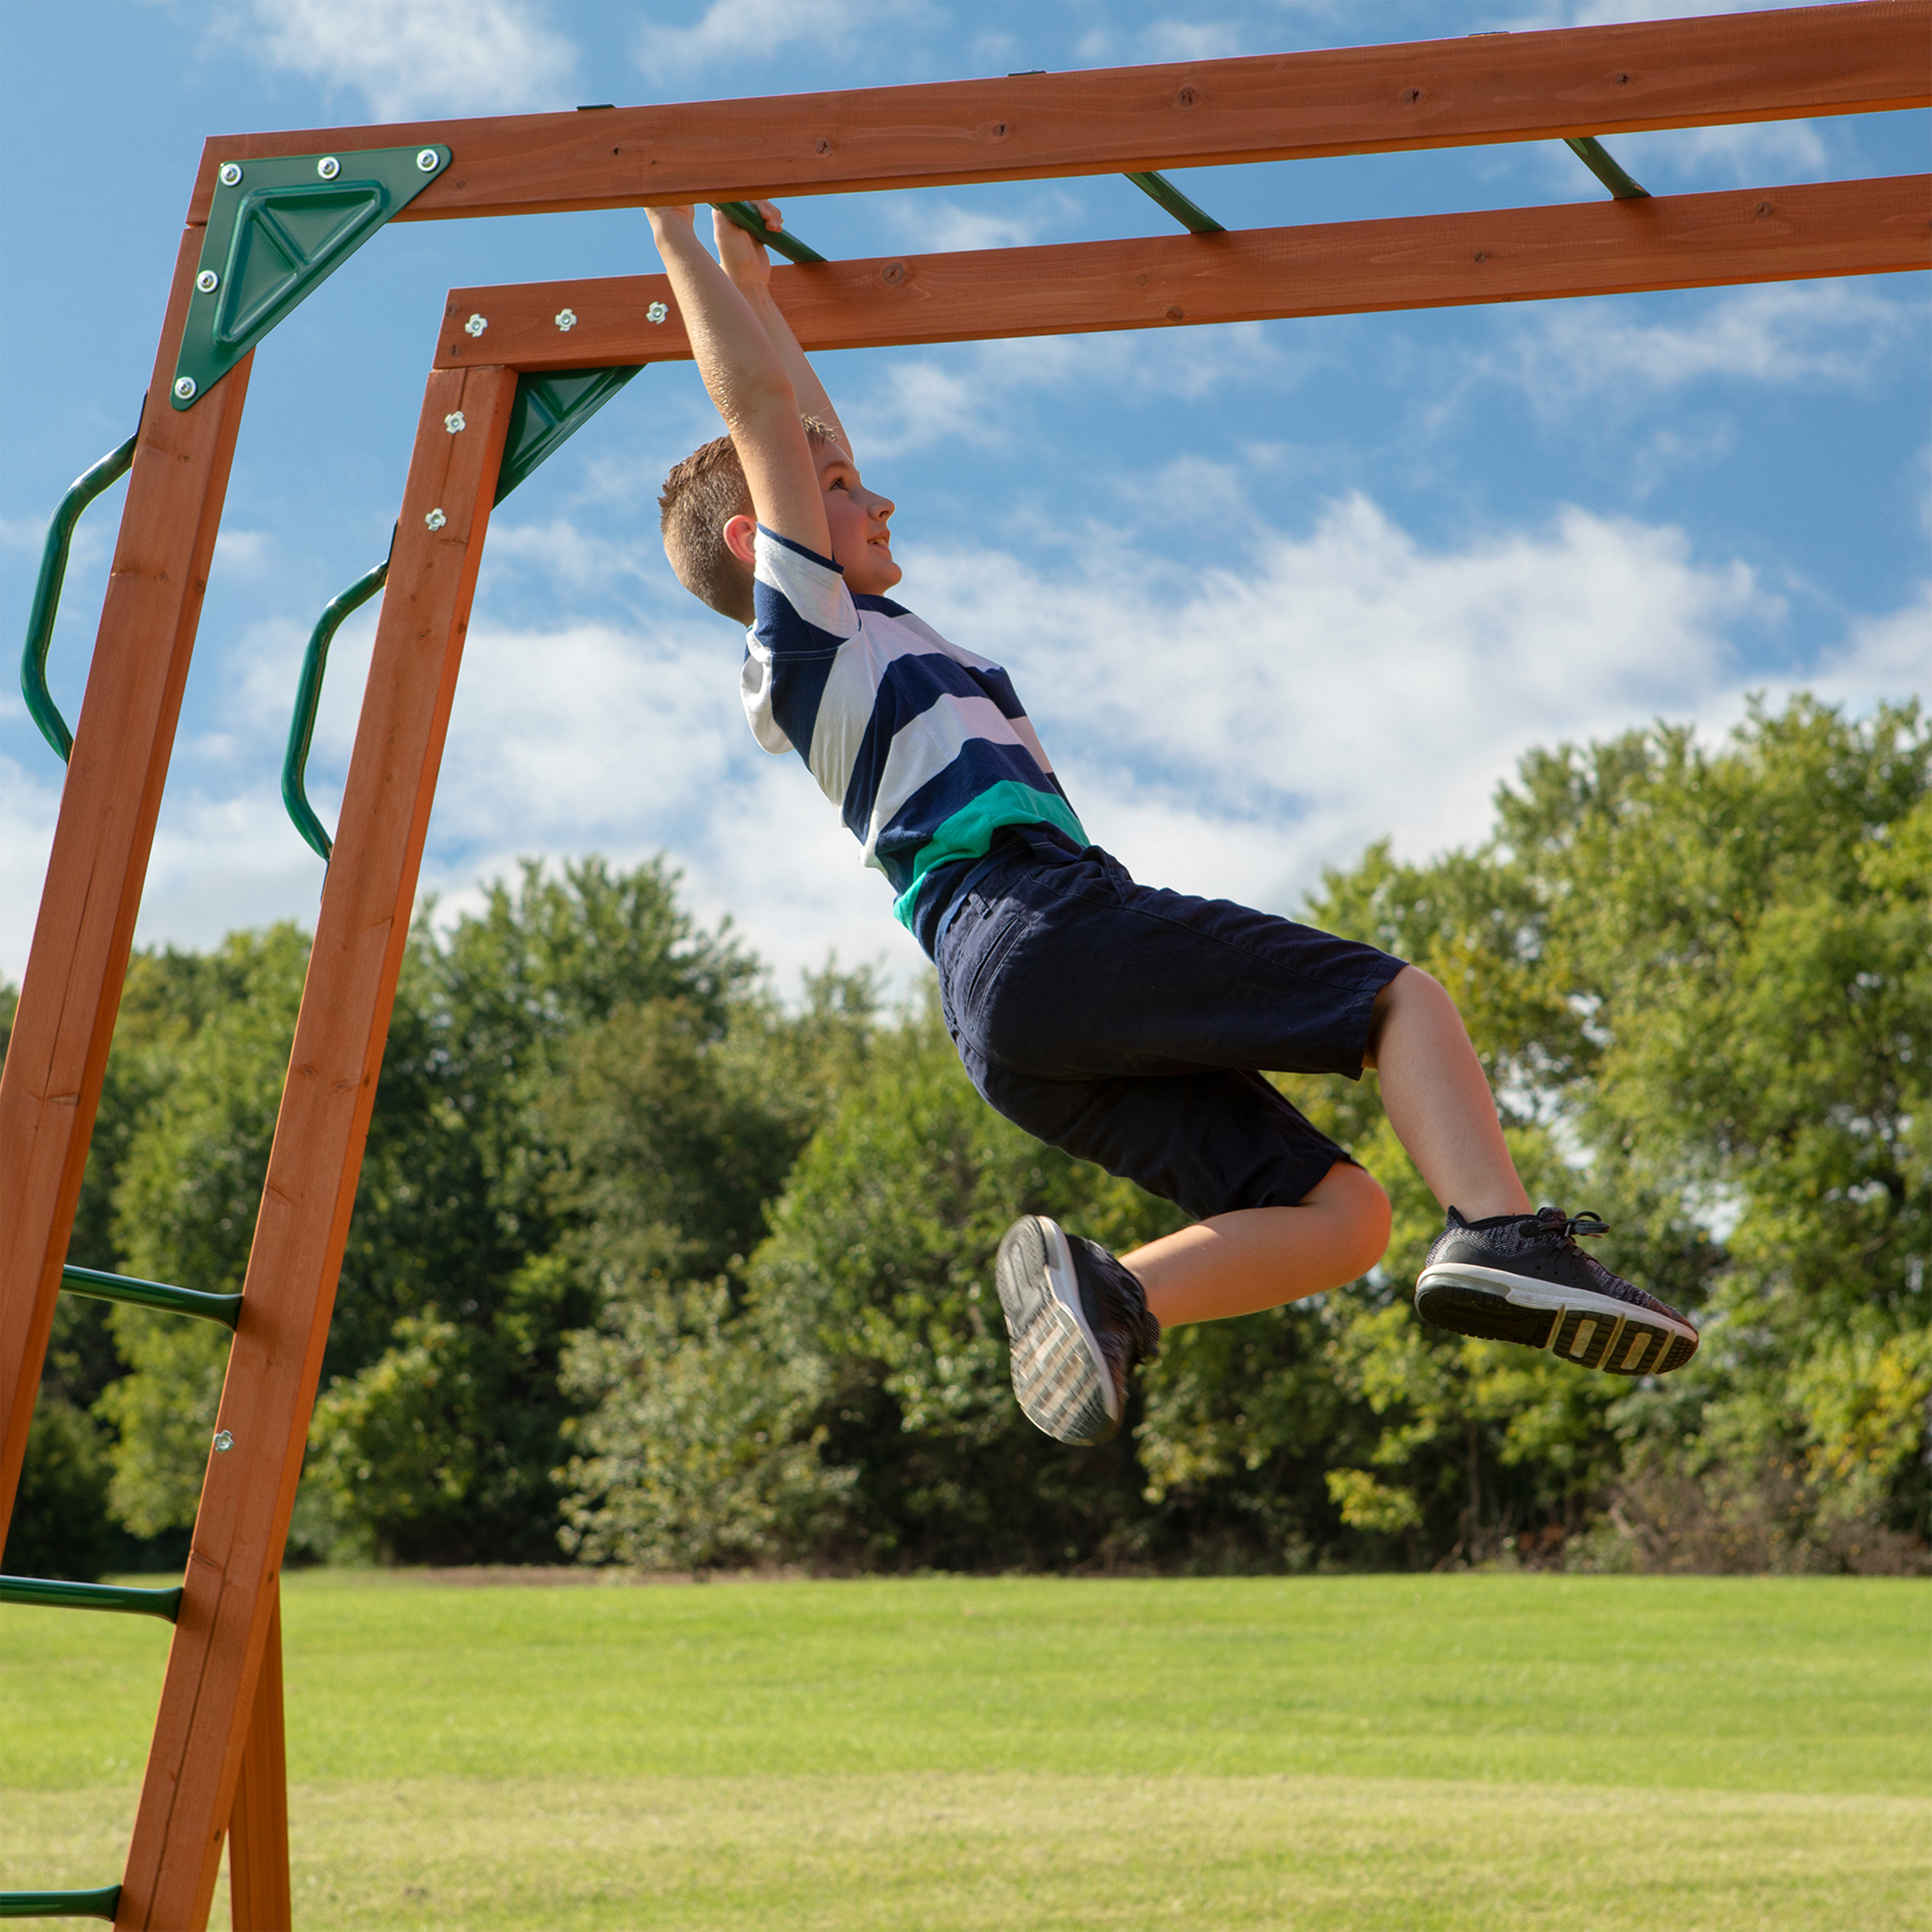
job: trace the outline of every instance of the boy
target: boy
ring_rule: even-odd
[[[1418,1283],[1418,1310],[1439,1326],[1544,1349],[1616,1374],[1677,1368],[1698,1346],[1688,1321],[1582,1253],[1572,1237],[1605,1232],[1596,1217],[1532,1210],[1509,1156],[1485,1078],[1450,997],[1430,976],[1384,953],[1235,905],[1142,887],[1088,838],[1004,670],[944,639],[889,596],[902,574],[890,551],[892,503],[864,487],[836,412],[770,296],[764,248],[719,214],[716,261],[697,238],[691,208],[663,208],[649,215],[703,377],[730,433],[678,465],[660,498],[667,552],[686,587],[748,628],[741,692],[754,734],[768,751],[798,750],[896,893],[895,911],[937,964],[947,1025],[978,1091],[1028,1132],[1176,1202],[1196,1224],[1120,1258],[1037,1216],[1022,1218],[1003,1240],[996,1268],[1017,1396],[1030,1420],[1064,1442],[1097,1444],[1118,1430],[1132,1370],[1154,1355],[1164,1327],[1268,1309],[1359,1277],[1379,1259],[1390,1233],[1390,1207],[1378,1184],[1262,1078],[1258,1070],[1358,1074],[1375,1066],[1389,1120],[1448,1216]]]

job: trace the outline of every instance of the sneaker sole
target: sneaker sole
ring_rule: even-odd
[[[1111,1438],[1120,1425],[1108,1371],[1082,1306],[1072,1252],[1063,1231],[1046,1217],[1028,1216],[1016,1223],[1000,1243],[995,1278],[1009,1331],[1012,1382],[1016,1397],[1028,1420],[1054,1439],[1076,1446],[1095,1446]]]
[[[1696,1330],[1676,1317],[1638,1308],[1612,1297],[1540,1282],[1469,1264],[1446,1264],[1424,1270],[1418,1285],[1415,1306],[1425,1320],[1456,1333],[1519,1344],[1607,1373],[1633,1376],[1670,1372],[1690,1360],[1699,1345]]]

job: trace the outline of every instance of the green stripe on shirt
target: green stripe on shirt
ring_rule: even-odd
[[[1004,826],[1045,823],[1058,827],[1083,848],[1090,842],[1070,805],[1057,793],[1045,792],[1016,780],[1003,780],[978,794],[938,827],[931,839],[920,848],[914,862],[911,883],[893,903],[894,916],[910,930],[914,930],[916,904],[926,878],[936,867],[986,855],[997,832]]]

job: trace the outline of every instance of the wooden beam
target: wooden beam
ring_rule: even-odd
[[[280,1618],[278,1586],[272,1590],[274,1601],[229,1828],[231,1932],[292,1932]]]
[[[191,412],[176,412],[168,396],[202,236],[190,227],[181,243],[58,814],[46,878],[0,1084],[0,1538],[10,1517],[86,1160],[250,374],[246,358]]]
[[[1858,182],[1267,230],[850,261],[774,269],[771,290],[808,350],[929,343],[1508,302],[1932,268],[1932,175]],[[690,346],[664,275],[457,290],[446,303],[438,358],[449,367],[496,360],[535,370],[687,358]],[[554,320],[566,308],[576,319],[566,333]],[[472,336],[464,325],[479,314],[488,326]],[[664,322],[648,320],[652,303],[664,304]]]
[[[217,1425],[232,1445],[210,1455],[116,1924],[166,1932],[202,1926],[208,1911],[277,1600],[276,1579],[298,1480],[398,976],[406,946],[422,853],[496,477],[517,383],[514,370],[435,371],[428,385],[332,858],[329,866]],[[459,411],[467,427],[452,434],[445,419]]]
[[[227,160],[435,140],[451,146],[454,164],[397,218],[410,220],[1018,180],[1508,142],[1899,109],[1932,104],[1932,0],[1862,0],[1857,4],[1124,68],[737,100],[214,137],[205,148],[190,219],[205,221],[218,166]]]

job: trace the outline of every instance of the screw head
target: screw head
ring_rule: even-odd
[[[233,1448],[235,1438],[230,1432],[224,1429],[218,1432],[213,1438],[213,1448],[218,1453],[224,1453]]]
[[[416,158],[416,164],[419,170],[426,173],[434,172],[440,164],[440,158],[434,148],[425,148],[418,151]]]
[[[340,161],[334,156],[325,156],[317,161],[316,170],[319,176],[324,180],[334,180],[340,172]]]
[[[439,506],[428,512],[424,518],[425,525],[431,531],[439,531],[446,526],[448,520],[445,512]]]
[[[446,432],[453,435],[464,431],[466,427],[466,418],[464,412],[458,410],[446,414],[444,424]]]
[[[220,285],[220,277],[218,272],[212,269],[204,269],[198,274],[196,279],[196,288],[204,294],[214,292]]]
[[[566,307],[558,312],[554,318],[555,325],[560,332],[567,333],[576,326],[578,319],[574,310]]]
[[[179,400],[191,400],[198,392],[198,385],[192,376],[184,375],[176,378],[172,386],[173,395]]]
[[[668,318],[669,311],[666,304],[660,301],[654,301],[648,307],[646,313],[647,321],[654,325],[662,324]]]
[[[479,338],[488,327],[488,319],[479,314],[472,313],[464,325],[465,332],[473,338]]]
[[[222,165],[218,172],[218,179],[222,184],[231,187],[239,184],[243,178],[243,170],[238,164],[231,162]]]

